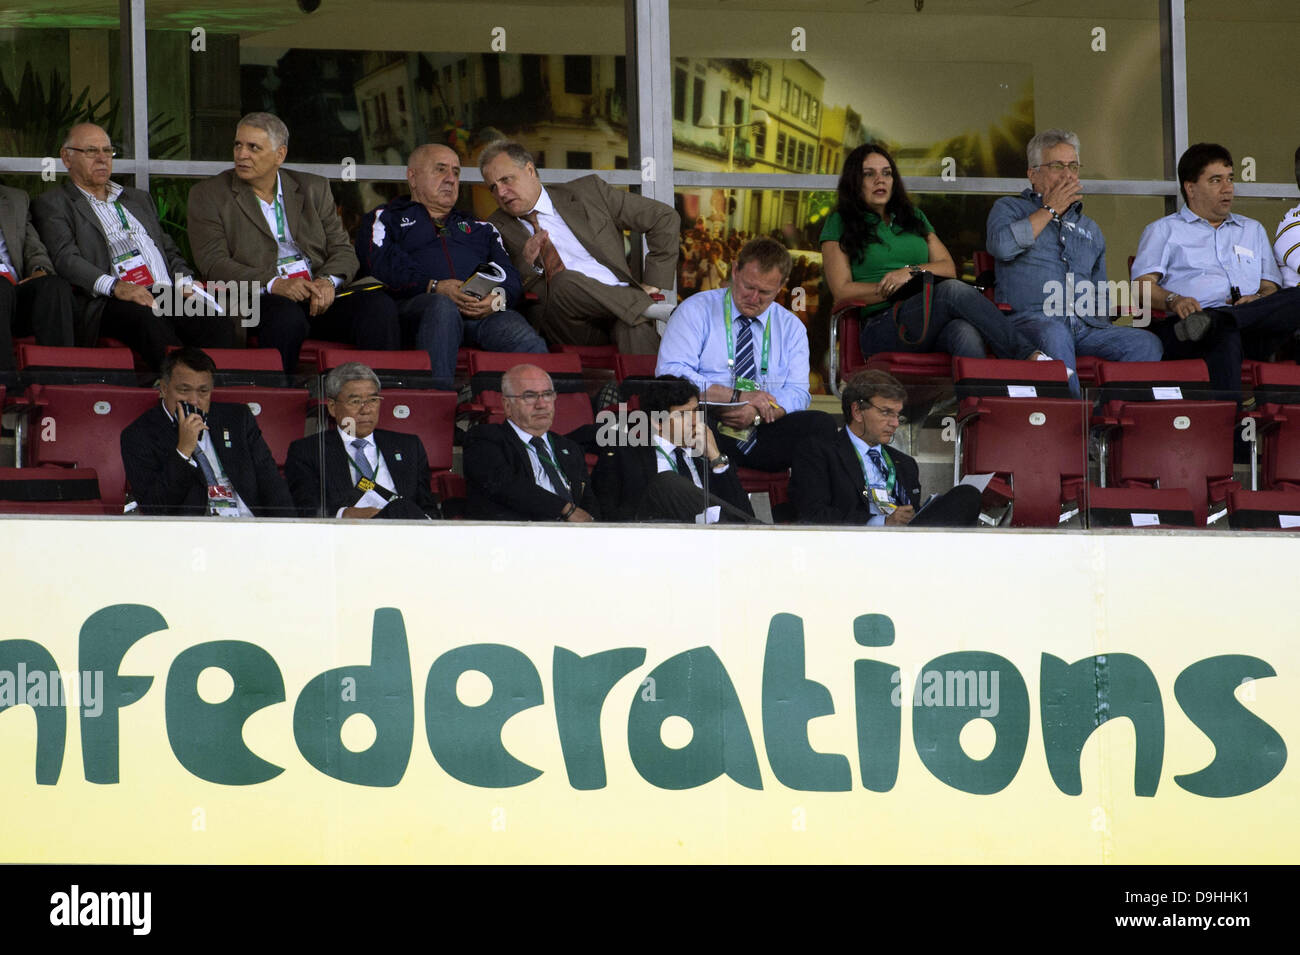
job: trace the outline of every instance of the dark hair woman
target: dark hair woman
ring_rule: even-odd
[[[945,351],[955,356],[984,357],[986,344],[998,358],[1046,358],[980,291],[958,280],[934,283],[928,324],[924,323],[925,296],[918,292],[891,309],[890,298],[921,272],[955,280],[956,270],[952,257],[923,213],[912,204],[893,158],[883,146],[873,143],[860,146],[848,154],[838,185],[838,206],[827,220],[821,234],[824,272],[834,299],[861,298],[865,303],[860,343],[864,356],[886,351]]]

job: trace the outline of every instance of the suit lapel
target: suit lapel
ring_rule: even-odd
[[[79,216],[99,235],[103,238],[107,251],[107,237],[99,220],[90,206],[89,202],[79,188],[69,179],[65,180],[64,187],[69,195],[71,204],[75,213]]]
[[[331,489],[337,489],[338,497],[347,502],[342,506],[353,506],[363,493],[355,486],[349,462],[349,452],[335,427],[331,426],[329,433],[324,440],[324,461],[322,466],[324,470],[324,492],[328,501],[331,495]]]
[[[305,222],[304,207],[305,197],[297,182],[293,177],[286,175],[281,170],[280,179],[285,214],[289,232],[293,237],[296,244],[305,252],[306,246],[304,232],[306,227]],[[317,265],[313,263],[313,271]]]
[[[235,194],[236,204],[249,220],[256,230],[275,243],[275,238],[262,212],[260,202],[253,189],[232,173],[232,190]],[[291,231],[294,226],[290,225]]]

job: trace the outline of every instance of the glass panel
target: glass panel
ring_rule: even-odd
[[[1186,4],[1189,142],[1212,141],[1226,146],[1236,161],[1237,181],[1250,181],[1251,165],[1255,182],[1294,183],[1294,155],[1298,142],[1293,124],[1277,120],[1294,113],[1294,89],[1283,79],[1291,74],[1295,60],[1295,42],[1300,24],[1300,8],[1285,0],[1267,0],[1246,4],[1214,4],[1193,1]],[[1230,82],[1219,69],[1197,69],[1195,64],[1233,63]]]
[[[1081,136],[1086,178],[1160,178],[1163,173],[1158,7],[1156,1],[1091,3],[1085,16],[1077,4],[1056,0],[1014,5],[986,0],[917,9],[910,0],[883,0],[866,9],[854,0],[824,3],[814,12],[775,0],[747,4],[744,16],[703,0],[671,0],[675,97],[690,89],[690,106],[675,101],[673,131],[677,167],[695,171],[808,172],[818,146],[827,154],[826,172],[838,171],[844,153],[872,138],[892,144],[900,161],[913,161],[912,175],[1024,176],[1025,148],[1036,127],[1069,126]],[[722,92],[751,101],[743,121],[716,112]],[[757,150],[753,129],[765,128],[767,148]]]
[[[311,15],[292,11],[292,4],[256,1],[236,12],[197,14],[179,2],[149,4],[149,71],[151,110],[183,126],[186,133],[173,158],[229,160],[235,123],[242,114],[261,109],[281,115],[291,128],[289,162],[402,164],[414,146],[427,141],[453,145],[467,166],[487,142],[504,135],[518,138],[539,157],[539,166],[602,169],[627,168],[627,94],[622,3],[617,0],[523,6],[501,3],[396,4],[385,17],[360,0],[332,0]],[[204,30],[202,52],[194,50],[198,27]]]
[[[51,12],[48,4],[10,3],[0,15],[0,156],[58,156],[62,134],[77,121],[94,121],[106,126],[115,143],[123,143],[119,36],[117,3],[92,0],[65,11]],[[62,166],[56,162],[56,171],[62,172]]]

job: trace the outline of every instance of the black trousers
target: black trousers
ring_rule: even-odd
[[[729,457],[733,463],[758,470],[775,472],[789,469],[796,449],[804,440],[832,440],[837,430],[835,419],[825,412],[808,410],[786,414],[773,422],[760,425],[757,430],[757,439],[748,452],[742,453],[736,440],[719,432],[717,439],[719,449]]]
[[[636,521],[667,521],[681,523],[694,523],[695,517],[709,507],[717,506],[721,508],[720,521],[724,523],[761,523],[758,519],[712,494],[707,494],[686,476],[670,471],[663,471],[650,480],[636,509]]]
[[[322,315],[310,316],[308,302],[299,302],[268,292],[261,294],[259,322],[255,329],[260,347],[276,348],[280,352],[285,374],[294,375],[302,343],[309,336],[325,340],[343,342],[365,350],[394,350],[400,347],[400,325],[396,302],[383,290],[341,293]]]
[[[71,288],[64,278],[45,274],[15,286],[5,279],[0,279],[0,370],[14,371],[14,339],[30,335],[35,335],[37,344],[51,346],[74,346],[74,308]]]
[[[169,347],[184,344],[204,348],[231,348],[236,346],[235,319],[222,315],[198,316],[157,316],[149,307],[109,297],[101,313],[100,334],[120,340],[143,357],[153,371],[158,371]],[[171,290],[167,289],[164,294],[171,296]]]

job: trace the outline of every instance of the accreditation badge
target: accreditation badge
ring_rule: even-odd
[[[277,277],[286,278],[302,278],[310,281],[312,276],[309,262],[299,253],[298,255],[288,256],[278,259],[276,263],[276,269]]]
[[[118,279],[122,281],[148,288],[153,286],[154,278],[141,252],[136,248],[115,257],[113,261],[113,266]]]
[[[869,495],[874,505],[879,509],[882,514],[887,516],[895,511],[898,506],[891,497],[886,487],[882,485],[874,485],[869,488]]]

